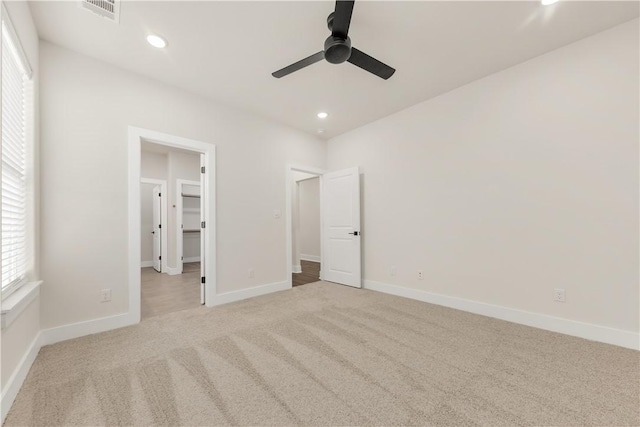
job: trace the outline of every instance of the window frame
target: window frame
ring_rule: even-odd
[[[1,300],[3,301],[26,284],[33,280],[35,236],[34,207],[34,163],[33,159],[34,151],[35,117],[34,80],[33,71],[10,17],[4,4],[0,4],[0,51],[7,45],[9,52],[3,52],[0,56],[0,71],[3,64],[3,58],[7,55],[12,55],[14,60],[24,77],[23,89],[24,117],[24,152],[20,154],[24,155],[24,205],[25,251],[24,258],[25,270],[22,276],[0,289]],[[0,103],[0,113],[2,110],[2,103]],[[2,95],[2,91],[0,86],[0,98]],[[0,144],[0,154],[3,148]],[[4,129],[0,129],[1,136]],[[0,162],[0,171],[3,166]]]

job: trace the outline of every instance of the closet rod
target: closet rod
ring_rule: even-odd
[[[182,193],[182,197],[195,198],[201,198],[201,196],[197,195],[190,195]]]

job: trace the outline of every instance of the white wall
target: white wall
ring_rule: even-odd
[[[300,245],[299,250],[301,259],[318,261],[320,257],[320,192],[319,177],[303,180],[298,182],[298,193],[299,227],[300,234],[299,243]]]
[[[639,22],[635,20],[490,76],[333,139],[329,141],[328,164],[331,170],[360,165],[363,173],[363,227],[364,277],[369,280],[630,331],[638,331],[639,314],[638,263],[638,213]],[[566,288],[567,303],[553,302],[553,288]],[[425,280],[417,280],[417,270],[424,270]],[[398,274],[391,277],[389,267],[396,265]]]
[[[163,153],[159,153],[142,150],[141,155],[141,177],[145,178],[163,180],[167,180],[169,172],[168,158],[168,154]]]
[[[38,36],[26,2],[3,2],[6,8],[33,72],[33,100],[35,111],[35,117],[28,124],[27,133],[33,135],[34,143],[34,151],[28,154],[28,166],[34,173],[33,193],[31,196],[29,213],[30,229],[34,232],[30,238],[30,251],[34,256],[32,279],[37,279],[39,275],[39,236],[39,175],[37,166],[39,161],[39,134],[37,124],[39,120],[38,114],[39,96],[38,84],[39,80]],[[9,380],[19,367],[21,361],[38,335],[40,328],[40,299],[38,296],[8,327],[0,332],[1,376],[0,382],[3,397],[10,385]]]
[[[285,211],[285,165],[294,163],[324,168],[326,157],[325,144],[316,138],[265,119],[216,104],[206,99],[120,69],[42,41],[40,53],[41,65],[42,211],[47,213],[42,219],[42,274],[47,286],[42,291],[42,325],[46,328],[128,312],[127,258],[128,246],[127,222],[127,130],[130,125],[216,144],[218,294],[286,280],[285,219],[273,217],[274,210]],[[105,288],[112,288],[112,302],[99,303],[99,292]],[[248,278],[248,268],[255,269],[255,277]]]
[[[36,297],[21,313],[19,317],[10,324],[8,328],[2,330],[2,355],[0,372],[3,392],[5,391],[12,376],[21,366],[22,361],[31,346],[37,338],[40,331],[40,298]],[[3,418],[7,414],[2,414]]]

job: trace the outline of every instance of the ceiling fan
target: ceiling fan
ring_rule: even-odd
[[[319,52],[277,71],[271,74],[276,78],[280,78],[320,61],[324,59],[333,64],[339,64],[346,61],[382,78],[386,80],[392,76],[396,70],[389,66],[357,49],[351,45],[351,40],[348,36],[348,32],[355,1],[337,0],[336,2],[335,11],[330,14],[327,19],[327,25],[332,34],[324,41],[324,50]]]

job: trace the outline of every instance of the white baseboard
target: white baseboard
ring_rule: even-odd
[[[128,312],[117,315],[80,322],[47,329],[41,331],[41,346],[48,345],[67,340],[111,330],[139,323],[137,319],[132,319]]]
[[[165,272],[169,275],[178,275],[183,273],[179,270],[181,269],[175,268],[167,267]]]
[[[531,312],[454,297],[368,280],[363,281],[364,288],[389,294],[408,298],[478,314],[503,320],[586,339],[638,350],[640,349],[640,334],[633,332],[551,316],[543,314]]]
[[[41,330],[36,336],[14,372],[9,379],[1,394],[0,425],[4,422],[6,415],[10,409],[25,379],[41,348],[41,347],[63,341],[84,336],[102,332],[138,323],[138,321],[132,318],[128,313],[82,322]]]
[[[190,263],[197,262],[201,262],[201,260],[200,256],[195,256],[197,257],[187,257],[182,260],[184,264],[185,263]]]
[[[6,416],[10,409],[20,389],[26,378],[28,373],[38,354],[42,345],[41,342],[41,331],[35,337],[19,364],[7,382],[1,393],[0,426],[4,423]]]
[[[293,265],[292,268],[292,273],[302,273],[301,265]]]
[[[314,255],[305,254],[301,254],[300,257],[301,260],[316,262],[321,262],[321,260],[320,256]]]
[[[153,261],[151,260],[149,261],[141,261],[141,268],[144,268],[153,267]]]
[[[213,306],[221,305],[267,294],[275,292],[287,290],[291,288],[291,285],[289,281],[282,281],[240,290],[228,292],[216,295],[214,299]]]

